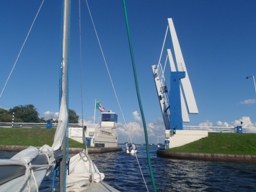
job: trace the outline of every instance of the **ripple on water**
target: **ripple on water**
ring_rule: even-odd
[[[159,148],[152,146],[154,147],[149,147],[150,151],[150,159],[157,189],[158,192],[181,191],[187,191],[196,192],[200,191],[219,192],[234,191],[249,192],[256,191],[256,164],[225,162],[196,161],[161,158],[156,157],[156,150]],[[135,156],[127,154],[123,151],[119,152],[97,154],[91,154],[90,156],[97,166],[99,170],[105,174],[105,178],[104,181],[117,189],[121,191],[129,191],[136,192],[147,191]],[[138,146],[139,153],[137,155],[138,160],[142,170],[145,181],[148,186],[149,191],[153,191],[152,188],[151,180],[148,168],[145,146]],[[0,158],[9,158],[16,153],[4,152],[0,152]],[[43,184],[44,190],[51,185],[51,178],[47,178]]]

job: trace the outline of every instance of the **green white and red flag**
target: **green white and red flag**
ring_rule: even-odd
[[[96,101],[96,109],[97,109],[101,112],[103,112],[105,109],[100,103],[97,99]]]

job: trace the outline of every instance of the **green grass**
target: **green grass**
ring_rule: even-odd
[[[204,138],[199,140],[180,147],[173,148],[168,150],[175,152],[186,152],[205,153],[209,153],[230,154],[241,154],[252,155],[256,155],[256,134],[246,133],[242,134],[232,133],[209,133],[207,138]]]
[[[0,128],[0,145],[10,145],[31,146],[41,146],[47,143],[50,147],[53,143],[54,135],[56,129],[36,128]],[[71,139],[69,139],[69,147],[79,148],[83,148],[83,144],[80,143]]]
[[[209,153],[232,154],[241,154],[256,155],[256,134],[252,134],[222,133],[209,133],[208,137],[180,147],[169,149],[170,151],[183,152]],[[5,145],[36,146],[41,146],[45,144],[52,145],[55,132],[56,129],[36,128],[0,128],[0,145]],[[69,147],[79,148],[83,148],[83,144],[80,143],[69,138]]]

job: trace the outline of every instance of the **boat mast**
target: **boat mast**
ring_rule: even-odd
[[[68,50],[69,34],[69,30],[70,4],[70,0],[64,0],[63,11],[63,17],[62,46],[62,72],[61,95],[61,106],[64,102],[66,106],[66,112],[68,115],[68,99],[67,101],[68,95],[68,86],[67,88],[68,82]],[[63,158],[60,164],[60,190],[61,192],[65,192],[66,190],[66,166],[68,158],[68,145],[67,141],[68,123],[68,117],[65,119],[66,123],[65,132],[61,148],[63,153]]]

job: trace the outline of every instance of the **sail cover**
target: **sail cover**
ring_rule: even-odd
[[[10,159],[0,159],[0,174],[1,172],[0,181],[0,192],[13,191],[37,191],[45,175],[49,174],[51,169],[54,165],[54,160],[53,153],[50,146],[45,145],[39,149],[31,146],[23,150],[15,155]]]
[[[102,173],[100,173],[98,169],[84,150],[84,151],[77,154],[70,159],[69,170],[69,175],[67,175],[67,181],[66,188],[67,186],[67,191],[82,191],[88,188],[91,184],[92,183],[98,183],[104,179],[105,175]]]

